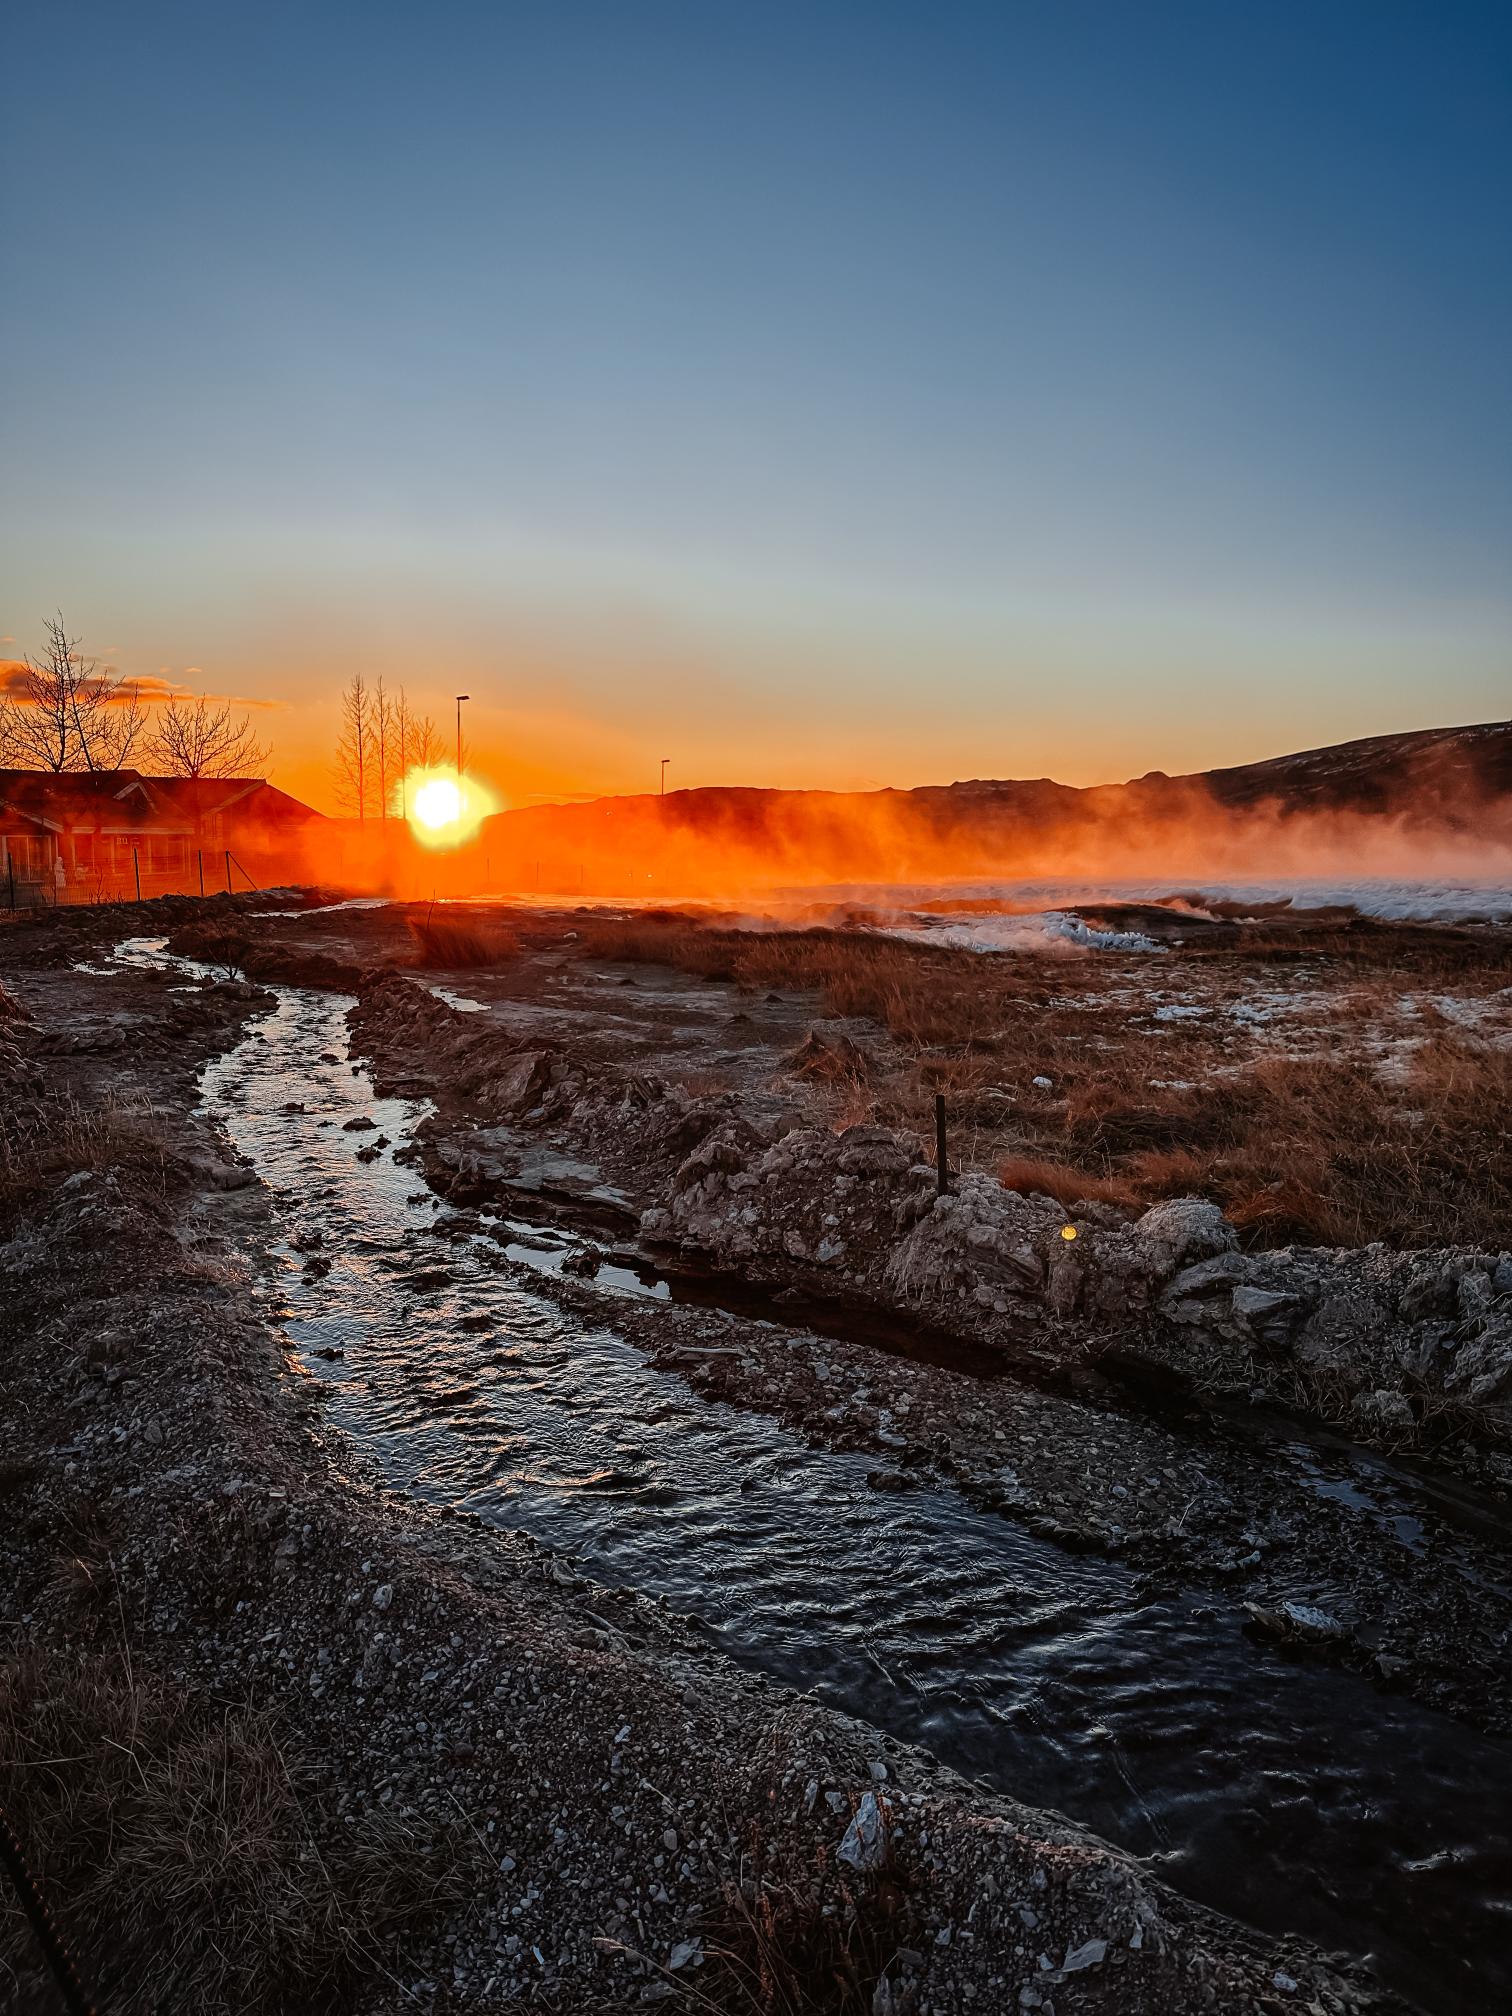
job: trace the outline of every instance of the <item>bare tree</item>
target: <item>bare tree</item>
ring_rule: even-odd
[[[398,754],[395,766],[399,789],[399,817],[408,817],[408,791],[410,772],[433,767],[439,758],[439,740],[433,719],[428,716],[415,716],[409,711],[406,690],[401,684],[393,709]]]
[[[406,769],[426,769],[436,766],[440,757],[440,743],[439,736],[433,717],[427,716],[408,716],[406,755]]]
[[[148,740],[148,754],[165,774],[193,779],[239,777],[256,774],[267,759],[268,748],[255,740],[248,715],[233,716],[230,703],[214,703],[205,696],[193,701],[175,699],[162,709]]]
[[[343,809],[355,815],[359,822],[364,822],[372,803],[374,776],[374,702],[363,675],[356,671],[341,696],[341,730],[337,746],[334,779],[337,798]]]
[[[0,769],[18,767],[21,750],[16,725],[17,709],[14,702],[0,695]]]
[[[375,686],[372,705],[373,736],[378,814],[380,821],[387,821],[392,797],[393,782],[403,767],[402,743],[396,703],[386,690],[381,675]]]
[[[407,819],[409,723],[406,691],[401,683],[395,705],[395,716],[398,745],[399,818]]]
[[[125,767],[148,722],[136,685],[81,654],[81,639],[68,635],[61,613],[45,624],[46,643],[39,659],[25,658],[18,701],[10,710],[10,738],[14,753],[29,767],[55,772],[116,770]]]

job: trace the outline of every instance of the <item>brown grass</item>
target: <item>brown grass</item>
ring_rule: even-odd
[[[482,925],[446,914],[411,917],[408,924],[416,946],[413,964],[417,967],[445,970],[493,967],[519,954],[520,941],[508,928],[496,923]]]
[[[1139,1200],[1134,1186],[1125,1180],[1030,1156],[1007,1157],[999,1166],[997,1173],[1004,1188],[1026,1195],[1044,1195],[1068,1208],[1088,1201],[1128,1207],[1136,1205]]]
[[[1477,973],[1498,977],[1505,985],[1512,956],[1505,933],[1480,927],[1397,922],[1354,916],[1281,916],[1240,927],[1234,949],[1245,959],[1284,963],[1325,958],[1336,972],[1358,976],[1377,974],[1399,981],[1410,978],[1413,984],[1451,983]]]
[[[71,1091],[41,1100],[0,1101],[0,1205],[14,1205],[78,1173],[123,1170],[147,1188],[160,1192],[166,1187],[170,1156],[162,1119],[145,1099],[108,1095],[101,1105],[85,1108]]]
[[[912,945],[894,939],[827,930],[756,932],[710,929],[677,915],[584,925],[584,954],[598,960],[645,961],[670,965],[709,979],[728,980],[752,993],[783,988],[818,992],[829,1015],[863,1016],[879,1023],[902,1042],[917,1046],[994,1041],[997,1026],[992,993],[982,987],[977,954]]]
[[[1477,1242],[1504,1247],[1512,1238],[1512,1055],[1440,1034],[1420,1048],[1399,1081],[1385,1082],[1365,1060],[1327,1056],[1268,1058],[1192,1092],[1133,1087],[1112,1073],[1076,1085],[1065,1102],[1062,1134],[1078,1174],[1113,1182],[1128,1202],[1192,1193],[1216,1198],[1252,1244],[1355,1245],[1378,1239],[1400,1247]],[[1039,1186],[1068,1203],[1069,1194]]]
[[[744,2016],[871,2016],[877,1987],[902,1940],[903,1893],[885,1871],[876,1880],[858,1878],[825,1891],[815,1870],[773,1874],[758,1854],[724,1884],[722,1904],[705,1936],[708,1959],[698,1988],[710,2007]]]
[[[596,959],[654,960],[753,990],[814,990],[829,1015],[866,1018],[890,1033],[900,1053],[870,1086],[877,1119],[931,1136],[933,1093],[947,1095],[953,1158],[1070,1205],[1092,1199],[1136,1206],[1183,1192],[1214,1197],[1255,1243],[1512,1245],[1512,1053],[1479,1044],[1423,1006],[1414,1033],[1425,1038],[1397,1079],[1382,1078],[1358,1044],[1371,1022],[1388,1022],[1402,991],[1483,994],[1512,983],[1512,947],[1506,933],[1378,923],[1351,917],[1269,920],[1241,928],[1241,942],[1189,954],[1195,965],[1130,971],[1112,958],[996,957],[835,930],[738,932],[672,914],[585,926],[586,950]],[[1307,961],[1306,984],[1343,1040],[1304,1054],[1245,1056],[1246,1036],[1220,1017],[1162,1025],[1111,992],[1195,975],[1222,1000],[1276,983],[1269,960]]]
[[[839,1866],[832,1850],[794,1837],[764,1819],[777,1805],[789,1752],[781,1740],[755,1784],[729,1788],[727,1861],[717,1902],[701,1917],[702,1966],[659,1971],[677,2006],[715,2016],[869,2016],[882,2007],[902,2013],[914,2007],[914,1990],[895,1970],[900,1949],[922,1943],[917,1903],[888,1850],[878,1870],[864,1875]]]
[[[313,1768],[293,1755],[266,1713],[195,1700],[171,1688],[148,1687],[123,1656],[108,1661],[73,1651],[30,1655],[0,1670],[0,1792],[55,1919],[101,2005],[122,2016],[178,2007],[211,2016],[345,2007],[384,1970],[384,1952],[398,1935],[466,1892],[466,1836],[423,1839],[395,1820],[365,1816],[350,1828],[320,1809],[324,1791]],[[0,1916],[0,1951],[13,1967],[37,1965],[24,1921],[7,1892]]]

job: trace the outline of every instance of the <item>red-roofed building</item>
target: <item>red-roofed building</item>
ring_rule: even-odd
[[[220,888],[262,886],[302,875],[311,828],[323,823],[323,815],[260,779],[151,778],[133,770],[66,774],[0,770],[0,899],[14,907],[56,902],[77,903]]]

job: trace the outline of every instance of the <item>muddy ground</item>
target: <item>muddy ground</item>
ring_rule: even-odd
[[[1118,1208],[1028,1199],[967,1279],[955,1247],[927,1279],[887,1271],[903,1242],[976,1211],[968,1171],[943,1206],[919,1145],[857,1110],[846,1045],[905,1076],[917,1061],[874,1021],[824,1015],[814,997],[591,956],[591,917],[513,917],[520,948],[484,970],[416,970],[409,916],[399,907],[268,915],[223,901],[41,919],[0,935],[5,1085],[6,1709],[0,1790],[106,2008],[150,2008],[170,1981],[207,2007],[616,2008],[662,1996],[720,2008],[1161,2010],[1388,2006],[1366,1977],[1257,1938],[1177,1898],[1136,1862],[1061,1821],[965,1783],[918,1752],[735,1668],[652,1602],[593,1586],[540,1546],[395,1498],[350,1443],[321,1427],[317,1388],[280,1339],[269,1277],[278,1206],[196,1107],[196,1074],[266,1007],[265,979],[351,992],[353,1054],[371,1059],[378,1088],[434,1102],[411,1152],[417,1177],[447,1199],[439,1240],[497,1232],[503,1268],[621,1335],[701,1393],[788,1423],[814,1444],[865,1451],[878,1498],[941,1484],[1067,1550],[1128,1562],[1152,1598],[1177,1586],[1248,1618],[1260,1654],[1331,1663],[1482,1730],[1505,1733],[1511,1711],[1506,1445],[1494,1399],[1376,1419],[1357,1399],[1406,1389],[1358,1380],[1324,1422],[1266,1339],[1237,1329],[1233,1296],[1304,1297],[1239,1279],[1248,1254],[1199,1217],[1169,1221],[1161,1275]],[[1455,1343],[1487,1353],[1505,1255],[1456,1250],[1408,1318],[1393,1276],[1388,1326],[1481,1326]],[[106,968],[113,944],[156,930],[228,978]],[[888,1840],[881,1866],[854,1869],[837,1852],[868,1791],[882,1800]],[[133,1768],[98,1812],[57,1758],[126,1755]],[[48,2007],[34,1958],[13,1916],[7,1955],[26,2006]],[[1171,1280],[1206,1266],[1175,1303],[1228,1302],[1217,1321],[1172,1315]],[[545,1263],[518,1248],[522,1218],[559,1235]],[[188,1874],[209,1858],[220,1844],[213,1911]],[[1052,1240],[1084,1251],[1072,1294]]]

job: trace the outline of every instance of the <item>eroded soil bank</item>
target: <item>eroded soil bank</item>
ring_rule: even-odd
[[[639,1217],[716,1128],[655,1156],[614,1111],[727,1101],[718,1123],[812,1125],[819,1113],[753,1058],[746,1103],[684,1084],[627,1093],[626,1034],[616,1013],[551,1001],[551,963],[494,1004],[531,1105],[489,1110],[456,1025],[488,1017],[386,979],[361,988],[356,1047],[379,1059],[374,1097],[336,1047],[288,1063],[330,1151],[436,1221],[390,1281],[380,1233],[342,1225],[344,1174],[271,1196],[227,1150],[248,1120],[194,1114],[197,1069],[238,1042],[295,1042],[274,1001],[250,989],[105,961],[140,917],[13,933],[0,949],[11,994],[6,1349],[16,1590],[4,1600],[32,1651],[8,1669],[6,1796],[121,2007],[160,1993],[164,1932],[148,1915],[186,1865],[160,1846],[124,1942],[105,1933],[122,1895],[118,1848],[61,1826],[57,1755],[111,1750],[130,1694],[137,1728],[172,1699],[169,1787],[190,1767],[179,1732],[279,1767],[284,1791],[260,1804],[259,1892],[240,1908],[279,1939],[246,1937],[224,2005],[330,2004],[603,2007],[670,1992],[737,2008],[774,1948],[796,1957],[818,2008],[851,1966],[855,2006],[1171,2009],[1369,2005],[1375,1990],[1206,1915],[1092,1837],[943,1771],[907,1744],[732,1666],[719,1643],[760,1667],[759,1627],[678,1623],[613,1564],[615,1528],[580,1519],[572,1562],[525,1536],[554,1529],[518,1479],[555,1456],[542,1446],[495,1467],[492,1501],[473,1468],[409,1477],[379,1435],[366,1462],[343,1429],[371,1399],[429,1463],[439,1424],[478,1444],[486,1372],[560,1389],[575,1364],[585,1409],[613,1379],[664,1381],[686,1415],[690,1471],[709,1402],[750,1419],[754,1513],[774,1519],[761,1466],[786,1461],[762,1421],[842,1459],[876,1517],[945,1495],[1065,1562],[1063,1598],[1074,1607],[1080,1563],[1117,1571],[1135,1608],[1208,1601],[1216,1643],[1252,1601],[1255,1661],[1300,1660],[1492,1729],[1504,1724],[1505,1566],[1495,1472],[1427,1479],[1267,1414],[1158,1403],[1057,1350],[1003,1369],[1001,1344],[899,1304],[895,1327],[806,1300],[742,1305],[734,1284],[637,1239]],[[1497,1965],[1466,1912],[1460,1942],[1427,1928],[1412,1990],[1430,2008],[1479,2007]],[[314,920],[235,920],[269,965],[322,950],[328,986],[373,963],[373,940],[299,945]],[[542,1017],[602,1079],[604,1122],[553,1125]],[[336,1342],[329,1276],[355,1253],[392,1320]],[[868,1788],[889,1806],[888,1868],[858,1872],[835,1854]],[[695,1074],[707,1060],[680,1032],[745,1009],[668,994],[662,1041]],[[207,1087],[254,1101],[267,1128],[272,1075],[231,1063]],[[428,1364],[410,1342],[447,1333],[504,1362]],[[813,1262],[761,1267],[769,1294],[814,1296]],[[774,1047],[803,1044],[809,1004],[775,1002]],[[392,1162],[402,1126],[449,1209]],[[170,1933],[186,1963],[206,1964],[191,1899]],[[683,1506],[679,1545],[698,1612],[696,1521]],[[644,1477],[638,1515],[654,1547],[657,1479]],[[382,1486],[380,1466],[430,1504],[403,1504]],[[1300,1859],[1315,1788],[1297,1786]],[[110,1091],[108,1124],[70,1119]],[[719,1580],[722,1541],[710,1525],[708,1579]]]

